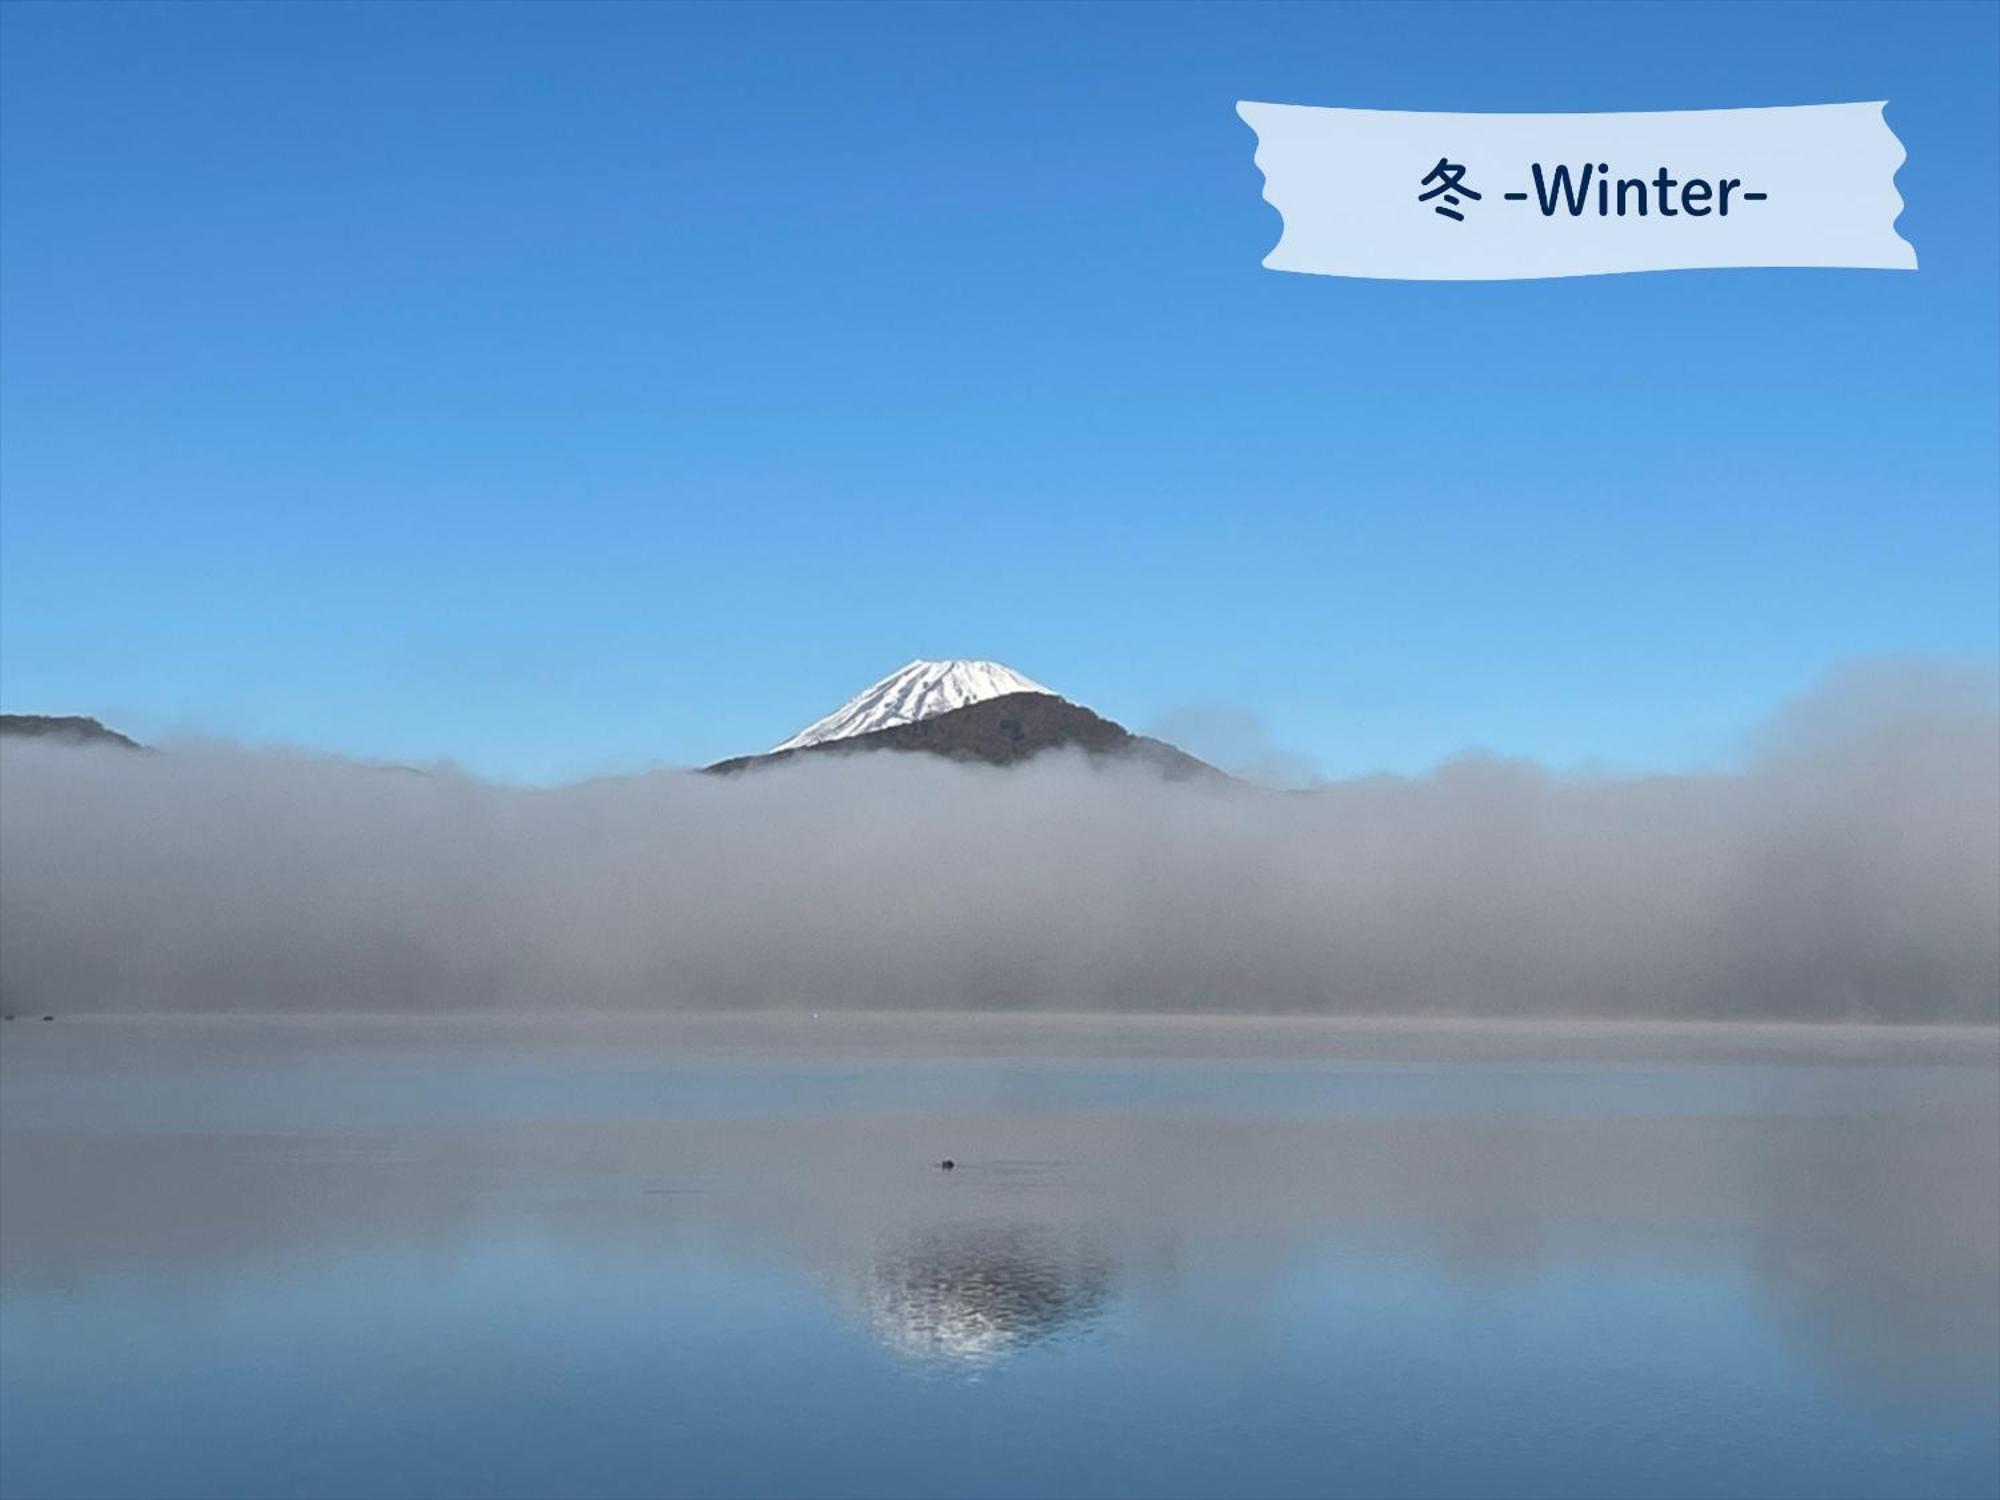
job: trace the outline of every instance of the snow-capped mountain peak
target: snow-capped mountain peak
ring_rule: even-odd
[[[1051,690],[997,662],[978,660],[915,660],[875,684],[833,712],[773,748],[774,753],[865,734],[949,712],[994,697],[1023,692],[1054,696]]]

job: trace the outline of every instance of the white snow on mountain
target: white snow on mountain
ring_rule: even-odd
[[[864,691],[838,709],[773,748],[773,753],[873,732],[941,714],[994,697],[1023,692],[1053,695],[1051,690],[996,662],[975,660],[913,661]]]

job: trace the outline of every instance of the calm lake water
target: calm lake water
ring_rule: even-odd
[[[0,1492],[8,1496],[1148,1495],[1991,1496],[2000,1491],[2000,1042],[1992,1032],[1394,1027],[1331,1023],[856,1018],[735,1021],[17,1021],[0,1028]]]

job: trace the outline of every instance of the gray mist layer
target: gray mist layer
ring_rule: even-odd
[[[1468,757],[1421,778],[1367,778],[1294,793],[1180,784],[1054,755],[1004,772],[897,755],[799,762],[737,779],[664,772],[540,791],[219,746],[182,746],[155,757],[15,742],[0,761],[0,990],[10,1011],[565,1006],[1288,1011],[1992,1021],[2000,1018],[2000,722],[1988,678],[1881,663],[1849,672],[1776,717],[1740,773],[1628,778],[1556,775],[1526,762]]]

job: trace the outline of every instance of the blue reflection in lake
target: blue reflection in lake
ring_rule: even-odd
[[[9,1496],[866,1494],[1993,1495],[2000,1485],[2000,1054],[1991,1033],[1488,1031],[1285,1025],[902,1020],[459,1024],[68,1021],[0,1034],[0,1492]]]

